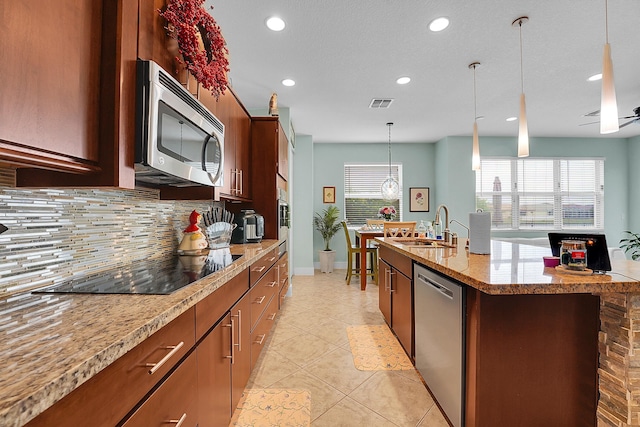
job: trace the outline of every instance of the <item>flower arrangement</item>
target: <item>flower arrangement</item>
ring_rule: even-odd
[[[378,213],[378,217],[380,218],[384,218],[385,220],[390,221],[394,219],[396,215],[396,211],[394,207],[392,206],[384,206],[379,209]]]
[[[167,29],[171,37],[177,40],[179,55],[176,59],[185,66],[198,82],[218,98],[226,89],[228,84],[227,75],[229,71],[228,50],[220,29],[213,17],[203,8],[204,0],[169,0],[165,9],[157,12],[168,22]],[[203,51],[200,47],[200,38],[204,47]]]

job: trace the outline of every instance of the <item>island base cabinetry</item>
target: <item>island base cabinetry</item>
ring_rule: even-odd
[[[465,425],[469,427],[500,426],[595,426],[598,394],[597,375],[598,359],[599,301],[597,296],[585,294],[539,295],[488,295],[468,286],[467,292],[466,381],[466,398]]]

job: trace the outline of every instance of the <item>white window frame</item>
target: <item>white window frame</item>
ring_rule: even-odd
[[[501,194],[509,194],[511,201],[511,227],[498,227],[492,224],[492,231],[546,231],[569,230],[604,231],[604,168],[605,158],[542,158],[538,157],[525,159],[508,157],[482,157],[481,162],[481,170],[476,173],[476,179],[475,200]],[[553,191],[546,193],[540,192],[532,193],[536,196],[545,196],[553,198],[553,227],[530,227],[521,225],[520,204],[520,199],[532,194],[521,191],[518,187],[518,172],[520,165],[532,160],[548,160],[553,162]],[[594,191],[562,191],[562,163],[573,161],[595,161],[594,180]],[[562,200],[572,196],[585,196],[594,197],[594,223],[592,227],[585,226],[563,227],[563,219]],[[499,192],[483,191],[479,187],[481,175],[491,161],[508,161],[510,165],[511,188]]]
[[[347,222],[350,227],[358,227],[364,225],[364,222],[355,220],[348,218],[347,199],[357,196],[361,198],[380,199],[377,204],[378,208],[392,204],[381,197],[381,187],[382,183],[389,173],[389,163],[371,163],[349,162],[344,164],[343,168],[344,204],[344,216]],[[371,183],[371,187],[368,192],[356,193],[351,193],[347,187],[347,170],[351,167],[370,167],[380,169],[380,173],[376,173],[376,178],[372,178]],[[403,171],[401,162],[391,162],[393,177],[399,182],[398,211],[399,211],[396,220],[402,220],[403,214],[403,181],[402,179]],[[372,212],[370,218],[377,218],[377,212]],[[383,174],[384,178],[380,179]]]

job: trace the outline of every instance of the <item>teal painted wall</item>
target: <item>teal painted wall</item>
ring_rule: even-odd
[[[313,170],[306,169],[301,173],[313,175],[312,200],[313,212],[320,212],[329,205],[322,203],[322,190],[324,186],[336,186],[336,205],[340,210],[342,219],[344,216],[344,163],[388,163],[388,145],[378,143],[366,144],[358,143],[356,144],[314,144],[313,155]],[[432,220],[435,215],[434,196],[430,193],[430,212],[420,213],[409,212],[409,187],[429,187],[431,191],[436,183],[434,166],[435,144],[413,144],[393,143],[392,148],[392,162],[401,162],[403,166],[403,220]],[[343,268],[346,264],[346,240],[343,232],[339,232],[332,240],[330,247],[337,252],[336,257],[336,267]],[[323,241],[319,233],[313,229],[313,260],[318,261],[317,251],[324,249]],[[296,143],[296,162],[298,148]],[[350,238],[354,239],[353,231]],[[308,195],[305,200],[310,201]],[[311,218],[308,224],[312,224]]]
[[[290,254],[291,270],[293,274],[306,275],[313,275],[314,253],[313,249],[314,233],[312,222],[314,207],[311,201],[311,190],[314,186],[314,161],[314,146],[311,135],[296,135],[296,145],[293,157],[293,176],[292,184],[293,190],[289,193],[291,212],[290,210],[292,244]]]
[[[629,204],[628,208],[629,216],[628,228],[627,229],[636,233],[640,233],[640,136],[628,139],[628,180],[629,185],[628,190],[628,196]]]

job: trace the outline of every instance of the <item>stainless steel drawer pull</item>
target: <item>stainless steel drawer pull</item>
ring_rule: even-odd
[[[276,315],[276,313],[273,313],[267,317],[267,320],[272,321],[275,319]]]
[[[238,314],[236,315],[232,315],[232,317],[237,317],[238,319],[238,334],[237,332],[238,339],[238,343],[233,344],[238,347],[238,351],[242,351],[242,344],[241,346],[242,341],[241,337],[242,327],[242,321],[241,323],[242,314],[240,309],[238,309]]]
[[[273,257],[269,258],[269,261],[271,262],[275,261],[277,257]]]
[[[168,424],[175,424],[175,427],[179,427],[183,424],[186,419],[187,415],[185,412],[178,420],[169,420],[165,422]]]
[[[159,362],[155,363],[148,363],[143,366],[152,368],[148,372],[149,374],[153,374],[163,365],[176,353],[179,351],[184,344],[184,342],[180,342],[180,343],[174,346],[170,346],[162,347],[164,349],[172,350],[164,356]]]
[[[262,272],[265,268],[265,266],[260,266],[262,267],[257,267],[252,269],[252,271],[258,272]]]
[[[276,286],[277,282],[275,281],[271,282],[270,283],[265,285],[267,287],[268,287],[272,288]]]
[[[266,334],[261,334],[263,335],[259,335],[254,342],[255,344],[262,345],[263,342],[266,336]]]
[[[225,356],[225,358],[227,358],[231,359],[231,363],[233,366],[235,359],[235,350],[234,337],[235,325],[233,317],[235,316],[229,316],[231,317],[230,322],[231,323],[223,326],[225,327],[229,327],[231,328],[230,337],[231,344],[230,345],[230,349],[231,353],[229,356]]]
[[[266,297],[267,296],[262,296],[258,298],[256,298],[254,302],[257,304],[262,304],[263,302]]]

